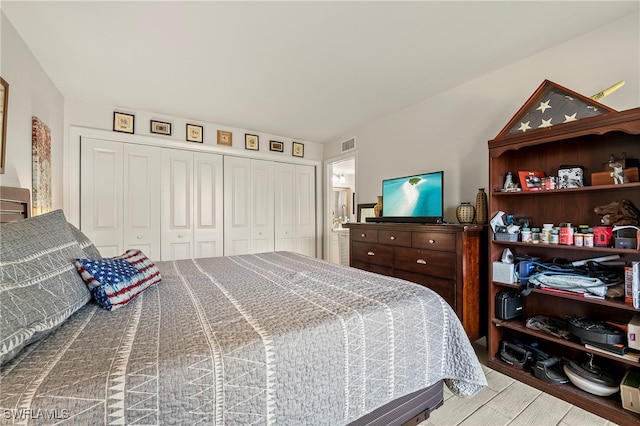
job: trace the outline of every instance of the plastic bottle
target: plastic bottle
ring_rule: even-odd
[[[540,238],[540,243],[545,244],[550,244],[551,234],[551,232],[553,228],[553,224],[543,224],[543,227],[541,231]]]
[[[531,229],[531,241],[533,244],[537,244],[540,243],[541,236],[540,235],[540,228],[535,227]]]

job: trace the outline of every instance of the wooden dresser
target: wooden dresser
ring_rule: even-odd
[[[414,282],[431,288],[443,297],[454,309],[461,321],[465,330],[472,341],[484,335],[486,328],[487,315],[486,308],[486,288],[485,227],[478,225],[429,225],[386,223],[350,223],[346,225],[350,231],[350,266],[365,270]]]

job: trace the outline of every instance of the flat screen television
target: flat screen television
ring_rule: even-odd
[[[382,185],[383,204],[382,215],[385,221],[404,222],[442,223],[444,212],[443,202],[444,198],[444,171],[437,171],[428,173],[419,174],[383,180]]]

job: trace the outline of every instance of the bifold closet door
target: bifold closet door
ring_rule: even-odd
[[[123,144],[91,138],[82,138],[80,154],[80,228],[94,244],[103,257],[111,257],[119,255],[124,251],[123,226]]]
[[[171,149],[162,149],[161,158],[162,165],[161,180],[162,194],[161,201],[162,205],[161,214],[161,260],[169,260],[189,259],[194,257],[194,244],[193,205],[193,152]]]
[[[295,194],[296,198],[295,203],[295,216],[296,252],[312,257],[316,257],[316,206],[315,167],[303,165],[295,165]]]
[[[274,176],[275,222],[275,251],[296,251],[296,180],[296,167],[294,164],[278,163],[275,166]]]
[[[224,252],[224,233],[223,184],[223,155],[194,152],[194,200],[195,204],[194,213],[194,253],[196,258],[222,256]]]
[[[274,237],[273,162],[237,157],[225,156],[224,163],[224,252],[225,256],[273,251],[274,245]]]
[[[160,260],[160,205],[161,151],[156,147],[131,144],[123,144],[124,175],[123,210],[123,225],[124,249],[139,249],[152,260]]]

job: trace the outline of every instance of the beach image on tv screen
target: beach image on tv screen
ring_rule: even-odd
[[[386,180],[383,183],[383,215],[388,217],[397,216],[411,217],[422,216],[433,216],[437,217],[442,216],[442,183],[441,174],[433,174],[412,176],[401,178]]]

